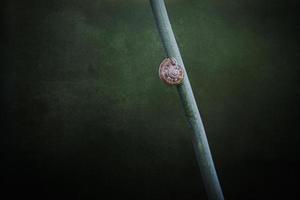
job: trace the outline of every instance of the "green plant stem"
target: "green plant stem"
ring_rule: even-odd
[[[177,88],[182,103],[185,111],[186,116],[191,127],[193,131],[193,137],[192,139],[198,164],[200,168],[201,175],[204,183],[208,199],[219,200],[224,199],[212,158],[204,128],[196,102],[193,93],[189,80],[188,76],[184,67],[184,64],[174,36],[165,5],[164,0],[150,0],[150,2],[154,16],[161,39],[167,55],[167,57],[174,57],[178,62],[184,68],[185,72],[185,76],[182,84],[178,85]]]

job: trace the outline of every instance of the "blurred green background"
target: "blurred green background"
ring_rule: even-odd
[[[4,124],[2,134],[2,180],[6,186],[2,189],[12,196],[19,195],[33,199],[112,199],[116,198],[147,199],[206,199],[205,193],[191,143],[191,134],[175,88],[166,86],[158,79],[158,67],[165,55],[154,22],[149,2],[144,0],[93,0],[19,1],[13,0],[4,2],[2,7],[4,35],[2,39],[4,45],[2,49],[3,64],[1,76],[2,84],[2,117]],[[289,199],[298,193],[296,180],[299,176],[299,83],[299,18],[296,1],[271,0],[201,0],[166,0],[167,6],[172,24],[206,129],[209,142],[225,197],[229,199],[273,199],[277,197]]]

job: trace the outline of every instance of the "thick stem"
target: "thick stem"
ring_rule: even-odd
[[[193,93],[186,70],[184,68],[185,76],[182,84],[178,85],[177,88],[182,103],[185,111],[186,116],[191,127],[193,131],[193,139],[192,139],[197,159],[201,174],[205,187],[208,198],[214,200],[222,200],[224,199],[217,175],[212,158],[207,139],[202,121],[199,112]],[[184,67],[184,65],[171,25],[169,19],[165,5],[164,0],[150,0],[151,5],[159,33],[165,50],[168,57],[173,57],[177,60],[180,65]]]

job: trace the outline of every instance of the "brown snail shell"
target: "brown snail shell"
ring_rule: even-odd
[[[178,64],[175,58],[165,58],[160,65],[159,70],[159,76],[162,81],[169,85],[177,85],[181,83],[184,77],[184,72],[183,67]]]

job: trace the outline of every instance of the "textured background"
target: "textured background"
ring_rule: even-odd
[[[112,199],[116,197],[136,199],[206,199],[191,142],[191,135],[175,88],[167,87],[159,81],[157,73],[159,64],[165,55],[160,42],[148,0],[67,0],[45,1],[38,0],[24,1],[11,0],[2,3],[3,15],[2,59],[1,88],[3,130],[1,134],[1,180],[6,185],[0,189],[10,195],[10,199],[17,195],[34,199]],[[296,181],[299,177],[300,160],[299,111],[300,90],[299,85],[299,16],[296,1],[288,0],[228,0],[167,0],[169,14],[206,128],[208,138],[226,199],[273,199],[277,197],[288,199],[300,193]]]

